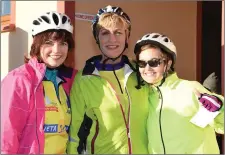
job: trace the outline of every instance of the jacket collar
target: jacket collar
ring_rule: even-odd
[[[34,70],[38,79],[42,80],[44,77],[46,69],[46,65],[43,63],[39,63],[36,57],[32,58],[31,58],[28,63]],[[73,73],[72,70],[74,69],[64,66],[66,65],[60,65],[62,66],[58,67],[58,76],[64,80],[65,81],[64,77],[65,78],[71,78]]]
[[[173,73],[168,75],[165,80],[161,87],[168,87],[173,88],[178,84],[179,80],[179,79],[176,72]],[[160,85],[161,81],[156,84],[153,86],[157,86]]]
[[[37,78],[42,80],[45,74],[46,66],[44,63],[39,63],[36,57],[32,58],[31,58],[28,63],[34,70],[36,74]]]
[[[96,66],[96,62],[97,62],[101,61],[102,57],[102,55],[99,55],[95,56],[87,60],[84,68],[82,74],[83,76],[88,75],[94,74],[96,75],[100,75],[99,72],[99,71]],[[130,63],[128,57],[124,55],[122,57],[122,63],[124,64],[119,64],[119,66],[125,67],[125,73],[129,73],[129,74],[133,72],[133,71],[129,66]]]

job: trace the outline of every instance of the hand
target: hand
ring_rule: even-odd
[[[202,104],[208,111],[213,112],[217,111],[222,107],[222,103],[216,96],[205,94],[201,94],[201,97],[200,95],[199,100]]]
[[[206,94],[202,94],[197,90],[195,89],[193,90],[196,95],[197,96],[199,100],[202,104],[208,111],[213,112],[217,111],[221,108],[223,103],[222,102],[220,99],[215,96]]]

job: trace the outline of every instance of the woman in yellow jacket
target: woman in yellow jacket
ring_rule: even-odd
[[[71,98],[72,120],[70,128],[70,139],[67,153],[71,154],[82,153],[82,143],[87,138],[86,144],[87,148],[86,152],[89,154],[148,154],[147,143],[147,133],[146,128],[148,113],[148,88],[144,87],[140,91],[134,87],[137,85],[135,69],[127,57],[128,56],[123,55],[128,46],[128,40],[130,35],[131,23],[129,16],[119,7],[113,6],[106,6],[98,11],[98,13],[92,23],[93,34],[98,46],[101,54],[93,57],[86,61],[85,67],[76,75],[75,80],[77,82],[72,85]]]
[[[148,133],[148,145],[149,153],[158,154],[219,154],[219,150],[216,138],[215,131],[221,134],[224,134],[224,109],[223,107],[224,97],[210,92],[199,83],[196,81],[191,81],[180,79],[174,70],[174,66],[177,54],[176,48],[172,41],[167,36],[156,33],[150,33],[145,35],[136,43],[134,51],[136,55],[137,63],[140,72],[136,75],[139,77],[139,88],[143,82],[142,79],[148,83],[150,87],[149,103],[150,105],[147,131]],[[192,119],[200,109],[200,122],[195,121]],[[210,119],[209,115],[214,115],[215,113],[219,113],[212,121],[208,121],[206,118]],[[203,125],[204,119],[210,123]],[[201,118],[203,113],[207,115]]]

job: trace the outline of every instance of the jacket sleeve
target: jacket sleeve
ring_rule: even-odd
[[[78,148],[80,139],[79,138],[78,133],[79,131],[84,118],[85,110],[85,102],[84,97],[82,93],[82,91],[80,87],[79,74],[77,74],[73,83],[70,95],[71,105],[72,118],[71,121],[69,133],[69,142],[67,146],[67,153],[70,154],[78,154]]]
[[[212,123],[210,125],[214,128],[217,133],[224,134],[224,97],[221,95],[211,92],[204,87],[204,86],[197,82],[194,83],[196,89],[201,93],[204,93],[216,96],[218,98],[222,101],[223,104],[220,110],[220,112],[216,117]]]
[[[25,126],[28,115],[29,107],[29,105],[31,85],[29,81],[25,76],[21,75],[14,75],[10,74],[5,77],[1,83],[1,153],[12,154],[16,154],[18,150],[21,136],[22,136],[23,130]]]

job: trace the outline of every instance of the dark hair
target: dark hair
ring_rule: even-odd
[[[55,41],[61,40],[67,42],[68,44],[68,51],[72,51],[72,48],[73,50],[75,45],[74,40],[72,34],[65,30],[47,30],[49,31],[45,31],[34,36],[32,46],[31,44],[30,55],[31,58],[36,57],[39,62],[42,62],[42,60],[40,56],[40,48],[47,40],[51,39]],[[29,60],[28,56],[24,56],[24,60],[26,64]]]

